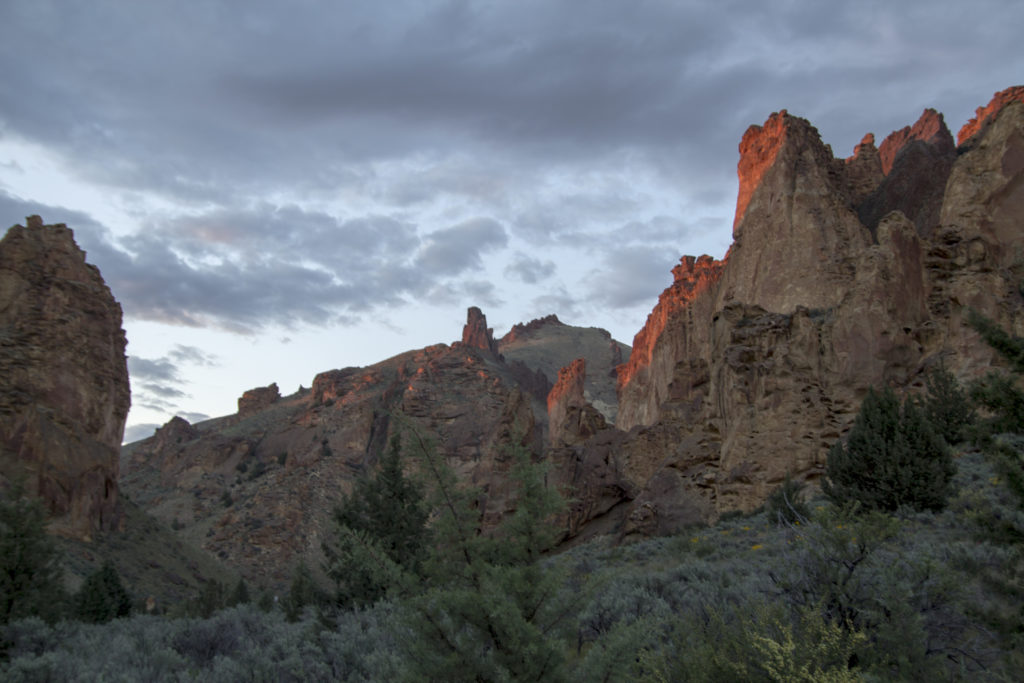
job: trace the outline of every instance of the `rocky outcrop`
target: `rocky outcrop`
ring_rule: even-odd
[[[474,306],[469,308],[467,312],[467,321],[463,329],[461,345],[471,348],[483,350],[498,356],[498,348],[493,336],[493,330],[487,327],[486,317],[479,308]]]
[[[962,126],[957,135],[957,145],[965,145],[987,125],[1006,106],[1014,102],[1024,102],[1024,86],[1013,86],[1002,91],[995,93],[992,99],[986,106],[977,108],[975,115],[972,119]]]
[[[498,341],[498,350],[512,369],[520,364],[544,375],[545,390],[538,396],[543,403],[559,375],[561,369],[581,357],[586,359],[587,370],[583,384],[583,397],[610,422],[616,421],[618,406],[616,390],[617,367],[632,353],[630,347],[613,339],[606,330],[599,328],[583,328],[564,324],[553,314],[522,324],[514,325],[511,330]],[[521,386],[540,387],[540,383],[519,374]],[[523,384],[523,379],[529,380],[528,384]]]
[[[244,417],[260,411],[268,407],[280,399],[281,395],[278,387],[276,383],[272,383],[270,386],[254,388],[244,392],[237,402],[238,406],[238,415]]]
[[[0,242],[0,464],[4,478],[27,476],[27,484],[41,496],[54,516],[51,528],[60,533],[88,539],[94,531],[118,529],[123,518],[118,498],[118,454],[130,401],[121,310],[96,268],[85,261],[85,253],[76,246],[72,231],[63,224],[46,225],[35,215],[24,226],[14,225]]]
[[[875,139],[873,133],[868,133],[854,149],[854,154],[845,160],[847,183],[847,190],[855,205],[862,203],[878,186],[885,176],[879,151],[875,146]]]
[[[965,310],[972,306],[1021,335],[1023,298],[1018,288],[1024,272],[1024,103],[1005,104],[958,155],[940,114],[928,109],[917,123],[891,135],[876,153],[872,137],[865,137],[852,158],[837,161],[809,123],[781,111],[747,131],[740,146],[740,186],[733,243],[724,262],[686,257],[635,340],[631,360],[619,368],[619,413],[615,463],[632,497],[624,522],[626,533],[662,533],[734,510],[752,510],[788,474],[811,483],[821,476],[828,448],[849,427],[869,386],[920,387],[924,369],[941,358],[963,377],[975,376],[992,362],[992,355],[962,323]],[[601,433],[578,447],[583,454],[603,450],[610,437]]]
[[[948,177],[956,157],[956,149],[951,135],[941,114],[932,109],[926,109],[914,126],[895,131],[887,137],[879,151],[884,176],[873,191],[858,203],[857,210],[861,222],[874,234],[880,220],[892,211],[900,211],[915,224],[917,231],[924,236],[930,236],[938,225],[940,208]]]
[[[552,445],[570,445],[581,442],[606,428],[607,424],[602,414],[587,402],[584,395],[586,368],[586,359],[578,358],[559,372],[558,380],[547,397],[549,440]]]

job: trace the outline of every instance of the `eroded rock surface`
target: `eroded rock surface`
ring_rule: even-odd
[[[122,521],[118,495],[118,456],[130,399],[121,308],[104,282],[97,268],[87,263],[69,228],[62,224],[45,225],[37,215],[27,219],[27,226],[14,225],[0,242],[0,464],[4,478],[27,476],[26,484],[43,498],[54,517],[51,527],[57,532],[88,539],[94,531],[117,529]]]
[[[812,483],[821,476],[828,448],[848,429],[869,386],[889,386],[912,391],[921,386],[925,370],[941,360],[966,379],[980,373],[993,362],[992,354],[962,322],[971,306],[1021,335],[1023,300],[1018,286],[1024,277],[1024,105],[1005,96],[978,113],[982,123],[968,145],[956,150],[940,114],[928,109],[917,123],[889,136],[878,151],[867,135],[849,160],[836,160],[810,124],[783,111],[747,131],[741,144],[740,183],[733,243],[725,260],[685,258],[634,342],[632,358],[619,370],[619,413],[616,464],[634,497],[625,516],[625,533],[664,533],[692,523],[712,520],[725,511],[757,508],[788,473]],[[579,449],[601,451],[609,437],[598,434]]]

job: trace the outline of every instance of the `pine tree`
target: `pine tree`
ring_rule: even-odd
[[[131,615],[132,605],[131,598],[122,583],[118,573],[112,564],[108,561],[99,569],[88,575],[74,598],[74,615],[78,620],[89,623],[104,623],[113,619]]]
[[[454,475],[435,448],[419,439],[424,468],[433,475],[436,522],[434,543],[427,567],[427,590],[412,600],[410,623],[414,636],[405,643],[417,680],[558,680],[563,677],[564,653],[567,649],[566,616],[568,612],[563,591],[565,574],[544,562],[542,556],[558,540],[559,530],[551,521],[564,505],[561,496],[545,483],[545,468],[523,448],[514,448],[511,476],[518,488],[515,514],[491,535],[480,534],[480,511],[471,504],[478,492],[458,486]]]
[[[59,616],[66,598],[61,581],[62,569],[56,546],[46,532],[47,521],[45,508],[39,499],[26,497],[23,485],[20,481],[15,481],[0,504],[0,624],[5,624],[12,620],[34,615],[53,621]]]
[[[239,578],[239,579],[227,600],[227,606],[232,607],[242,604],[248,604],[251,600],[249,591],[246,583],[243,578]]]
[[[335,602],[341,606],[370,604],[407,584],[420,575],[428,537],[427,514],[420,485],[405,476],[402,461],[400,436],[396,434],[392,439],[388,450],[381,458],[376,475],[372,478],[365,476],[357,480],[351,495],[344,497],[334,513],[336,532],[331,541],[324,543],[323,548],[326,558],[325,571],[335,583]]]
[[[926,377],[926,393],[922,402],[922,407],[927,418],[932,427],[951,446],[961,442],[967,437],[967,430],[975,422],[975,410],[967,394],[953,375],[944,365],[940,364],[929,372]]]
[[[870,389],[845,443],[838,440],[829,453],[823,491],[834,502],[841,505],[857,502],[864,508],[891,511],[906,506],[919,510],[941,510],[950,494],[955,467],[949,447],[933,430],[922,412],[910,398],[901,405],[892,390],[887,388],[880,394]]]

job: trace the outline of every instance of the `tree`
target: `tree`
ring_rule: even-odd
[[[939,364],[926,375],[926,393],[922,402],[922,408],[931,426],[951,446],[961,442],[966,438],[968,428],[975,422],[975,411],[968,396],[955,377],[943,364]]]
[[[104,623],[113,619],[131,615],[132,605],[131,598],[122,583],[118,573],[112,564],[108,561],[100,568],[87,576],[74,598],[74,614],[77,619],[89,623]]]
[[[248,604],[251,600],[249,591],[246,583],[243,578],[240,578],[228,598],[227,603],[227,607],[234,607],[241,604]]]
[[[322,545],[326,558],[325,571],[335,584],[335,602],[342,606],[371,604],[420,575],[428,539],[427,524],[428,513],[424,505],[421,486],[404,475],[400,435],[396,434],[392,439],[388,450],[381,458],[378,470],[373,478],[364,475],[356,481],[351,495],[344,497],[334,512],[336,532],[332,542]]]
[[[309,567],[304,562],[300,562],[294,573],[287,597],[284,602],[284,611],[286,619],[291,622],[297,621],[302,615],[304,608],[308,606],[318,607],[322,602],[322,595]]]
[[[491,535],[481,534],[479,509],[472,504],[479,492],[458,485],[453,472],[434,447],[416,434],[423,465],[434,483],[435,541],[427,566],[427,589],[411,601],[412,637],[405,643],[417,680],[559,680],[563,675],[564,654],[567,647],[566,619],[569,612],[563,590],[566,576],[541,558],[557,541],[560,529],[551,520],[564,506],[561,496],[546,483],[544,464],[535,462],[526,448],[513,447],[511,476],[518,488],[515,513]]]
[[[870,388],[845,442],[839,439],[829,452],[823,491],[835,503],[841,505],[857,503],[866,509],[894,511],[905,505],[920,510],[941,510],[951,493],[955,467],[950,450],[941,437],[934,432],[921,409],[909,398],[901,405],[893,391],[887,387],[881,394]]]
[[[65,597],[61,579],[62,569],[56,546],[46,532],[46,512],[40,499],[26,497],[22,481],[15,481],[0,504],[0,624],[36,614],[51,622],[59,616]]]

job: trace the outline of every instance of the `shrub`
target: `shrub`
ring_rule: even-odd
[[[774,520],[780,523],[792,524],[807,518],[810,516],[806,503],[801,500],[801,495],[805,486],[804,484],[793,480],[787,472],[784,482],[770,494],[766,502],[766,509],[770,520]]]
[[[920,510],[941,510],[951,493],[955,467],[949,447],[932,429],[922,411],[909,398],[901,405],[892,390],[887,388],[879,394],[870,388],[845,442],[838,440],[829,453],[823,491],[837,505],[858,504],[866,509],[894,511],[904,506]]]

